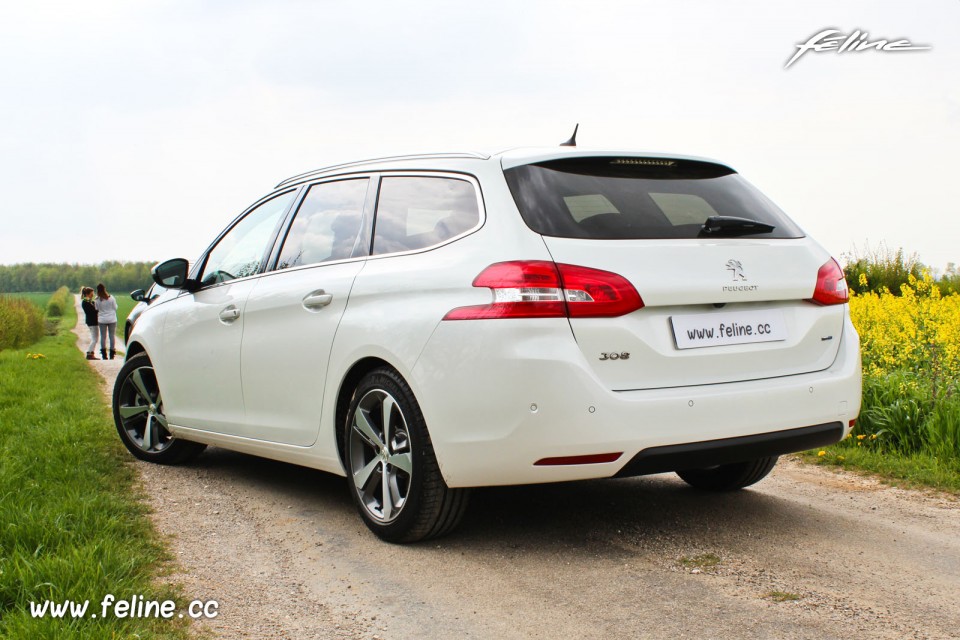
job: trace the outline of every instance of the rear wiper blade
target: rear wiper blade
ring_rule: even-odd
[[[731,216],[709,216],[701,226],[699,237],[708,236],[733,236],[768,233],[772,232],[776,227],[759,221],[744,218]]]

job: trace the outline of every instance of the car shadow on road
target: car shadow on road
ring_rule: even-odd
[[[668,542],[707,545],[739,537],[793,537],[798,529],[808,526],[809,512],[797,504],[754,488],[728,493],[706,492],[693,489],[671,474],[626,479],[600,480],[520,487],[487,488],[475,491],[470,509],[456,538],[466,543],[505,543],[535,540],[534,546],[553,543],[563,547],[574,547],[589,544],[591,554],[606,548],[611,554],[621,555],[624,544],[634,547],[653,547]]]
[[[272,460],[216,447],[209,447],[204,453],[182,466],[202,475],[214,475],[237,485],[267,489],[276,496],[300,502],[317,502],[317,509],[353,510],[345,479],[336,475],[297,465]]]
[[[588,544],[591,553],[623,554],[625,544],[634,549],[669,542],[684,544],[691,540],[705,545],[744,538],[782,539],[785,544],[791,544],[808,529],[830,526],[811,516],[809,507],[764,491],[762,485],[726,494],[694,490],[671,474],[624,479],[598,480],[528,486],[473,489],[469,509],[460,527],[443,541],[444,546],[459,548],[506,548],[542,552],[554,548],[568,551]],[[345,479],[336,475],[212,447],[187,466],[201,475],[214,475],[242,487],[254,488],[295,505],[299,516],[320,516],[325,523],[359,521]]]

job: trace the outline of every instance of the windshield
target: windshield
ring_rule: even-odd
[[[741,233],[738,237],[797,238],[805,235],[782,211],[732,170],[723,166],[701,161],[627,157],[596,157],[564,159],[514,167],[503,172],[525,223],[537,233],[553,237],[600,239],[642,239],[697,238],[708,218],[722,216],[742,218],[772,226],[772,231],[753,234]]]

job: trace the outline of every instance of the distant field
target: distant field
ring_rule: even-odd
[[[11,297],[24,298],[29,300],[38,306],[38,307],[45,308],[47,302],[52,294],[52,292],[31,292],[27,293],[0,293],[0,295]]]
[[[132,309],[137,303],[131,299],[128,293],[111,293],[117,301],[118,305],[118,332],[122,335],[123,328],[127,317]],[[29,300],[44,310],[52,292],[29,292],[27,293],[0,293],[0,295],[12,297],[24,298]],[[74,294],[76,298],[76,292]]]
[[[117,315],[118,317],[118,334],[122,335],[123,329],[126,319],[130,312],[137,303],[127,294],[116,294],[112,293],[117,301],[118,307]]]

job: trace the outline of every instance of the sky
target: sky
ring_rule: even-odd
[[[733,166],[838,258],[900,247],[936,270],[960,261],[960,160],[960,0],[771,2],[760,0],[605,1],[520,0],[461,3],[423,0],[346,2],[271,1],[0,2],[0,263],[195,259],[231,219],[289,175],[340,162],[410,152],[493,150],[522,146],[553,146],[567,139],[578,122],[580,147],[639,150],[711,157]],[[921,51],[808,51],[785,69],[800,44],[826,29],[930,47]]]

